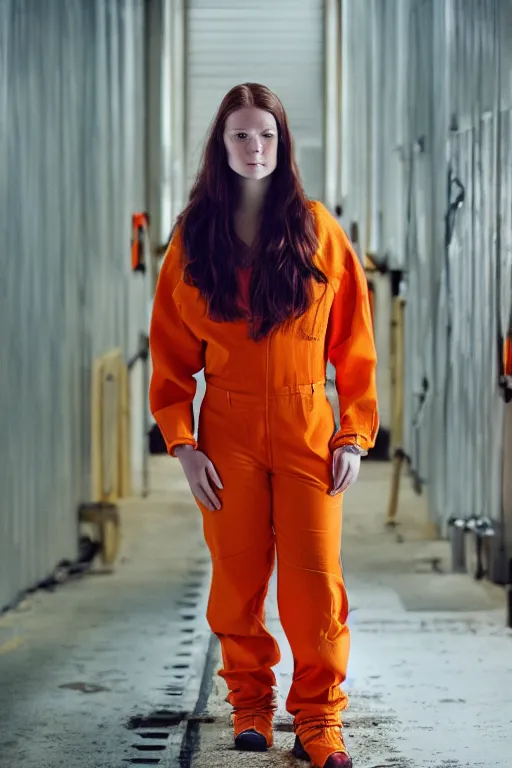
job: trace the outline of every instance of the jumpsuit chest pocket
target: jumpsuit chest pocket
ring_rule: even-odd
[[[297,329],[297,333],[299,340],[312,343],[323,342],[326,332],[329,318],[330,310],[334,296],[334,290],[330,283],[326,284],[320,284],[313,282],[313,295],[311,305],[305,314],[298,320]]]

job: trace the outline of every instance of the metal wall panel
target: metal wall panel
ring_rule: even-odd
[[[90,384],[92,359],[117,345],[129,356],[136,351],[138,332],[147,327],[147,297],[144,282],[130,274],[129,255],[130,214],[144,204],[143,171],[143,0],[0,0],[0,152],[0,231],[2,235],[1,262],[0,337],[3,358],[0,397],[0,609],[49,574],[61,559],[73,559],[77,552],[77,504],[89,498]]]
[[[185,0],[161,0],[163,8],[161,63],[162,67],[161,90],[161,103],[162,127],[160,140],[162,157],[160,166],[162,211],[160,237],[162,242],[166,242],[178,214],[183,210],[187,200],[186,179],[185,134],[185,43],[186,17]]]
[[[207,131],[224,95],[235,85],[245,82],[259,82],[269,87],[279,96],[287,112],[294,137],[297,159],[307,194],[312,198],[323,199],[324,191],[324,0],[259,0],[255,3],[251,0],[190,0],[187,4],[187,48],[186,57],[187,107],[186,140],[188,189],[193,182],[201,156]]]
[[[406,201],[407,131],[408,26],[411,0],[369,0],[365,3],[349,0],[342,3],[342,192],[344,213],[343,222],[347,230],[352,222],[357,222],[359,233],[358,249],[361,256],[366,252],[381,261],[385,260],[394,268],[402,265],[405,258]]]
[[[369,0],[368,5],[356,2],[342,2],[342,143],[342,178],[343,226],[348,232],[352,223],[357,223],[359,236],[358,241],[353,243],[361,258],[368,249],[368,238],[370,230],[370,220],[371,158],[372,100],[374,85],[372,78],[372,59],[367,55],[372,46],[373,16],[376,7],[374,0]]]
[[[413,8],[413,24],[422,40],[430,39],[431,56],[423,61],[416,84],[417,98],[423,98],[424,125],[410,120],[410,141],[423,140],[423,152],[413,157],[413,187],[418,185],[417,171],[422,162],[427,164],[429,179],[419,183],[428,185],[432,208],[416,208],[411,225],[419,242],[418,221],[426,220],[429,238],[425,253],[428,262],[424,279],[413,281],[414,261],[409,261],[407,320],[416,320],[425,331],[426,349],[423,353],[424,374],[429,386],[424,417],[418,428],[408,423],[409,449],[415,472],[427,484],[432,518],[444,533],[451,515],[500,517],[499,480],[501,440],[501,403],[497,386],[496,330],[496,248],[497,188],[496,165],[497,53],[499,46],[496,23],[497,5],[493,2],[430,4],[432,27],[425,25],[426,2]],[[449,248],[445,245],[447,211],[458,190],[454,182],[447,191],[447,173],[457,177],[465,190],[464,202],[455,214],[455,227]],[[417,400],[418,380],[410,376],[407,396],[411,404]],[[409,350],[408,367],[412,367],[412,356],[418,348],[418,338]]]
[[[347,215],[366,230],[366,217],[371,217],[371,233],[363,245],[393,267],[403,267],[406,293],[406,370],[404,416],[405,447],[420,485],[426,484],[432,519],[444,533],[451,515],[486,515],[499,522],[501,515],[501,464],[503,404],[498,387],[497,336],[508,329],[512,296],[512,182],[511,169],[512,0],[383,0],[378,4],[344,0],[344,103],[346,127],[343,136],[343,184]],[[459,190],[455,176],[464,188],[464,202],[453,214],[453,233],[447,245],[447,213]],[[370,61],[377,55],[377,69]],[[372,156],[370,174],[368,154]]]

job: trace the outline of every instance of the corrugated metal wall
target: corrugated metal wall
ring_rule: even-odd
[[[90,377],[92,358],[117,345],[129,356],[136,351],[138,332],[147,328],[147,300],[145,285],[129,272],[130,213],[144,208],[143,127],[143,0],[0,0],[0,217],[1,247],[0,346],[3,352],[0,391],[0,609],[50,573],[60,560],[77,556],[77,504],[89,498]]]
[[[512,82],[512,3],[508,0],[397,0],[344,0],[344,78],[343,101],[345,117],[343,179],[345,222],[358,221],[364,249],[394,268],[404,268],[407,301],[405,423],[405,447],[419,482],[426,483],[432,519],[444,533],[450,515],[487,515],[499,522],[501,515],[500,487],[503,404],[498,387],[497,341],[499,324],[504,333],[511,308],[512,152],[511,86]],[[451,244],[446,246],[448,209],[459,193],[458,179],[464,190],[464,202],[453,213]],[[418,408],[425,383],[428,388],[423,408]]]

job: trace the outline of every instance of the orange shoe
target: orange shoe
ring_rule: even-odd
[[[272,713],[266,712],[251,712],[239,711],[233,714],[233,719],[235,746],[236,749],[246,751],[262,752],[273,746],[273,718]]]
[[[307,748],[303,745],[301,738],[297,735],[292,752],[297,759],[312,762],[314,768],[352,768],[353,764],[344,743],[340,727],[318,725],[315,729],[310,728],[301,736]]]

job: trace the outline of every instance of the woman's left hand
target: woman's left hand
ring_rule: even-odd
[[[333,488],[330,492],[330,496],[334,496],[345,491],[356,482],[359,474],[361,462],[361,456],[355,453],[349,451],[343,446],[334,450],[333,457]]]

